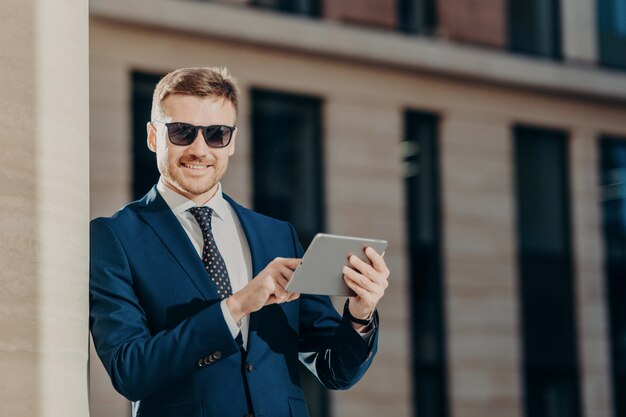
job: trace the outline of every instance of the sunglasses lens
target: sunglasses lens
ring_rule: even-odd
[[[229,144],[231,135],[231,129],[226,126],[216,126],[208,126],[204,131],[205,139],[208,145],[212,147],[219,148],[227,146]]]
[[[167,125],[169,138],[172,143],[176,145],[187,146],[194,142],[197,135],[197,130],[195,126],[189,124],[181,123],[171,123]]]

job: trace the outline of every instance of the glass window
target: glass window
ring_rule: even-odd
[[[598,0],[598,30],[599,34],[598,39],[599,44],[600,62],[604,65],[623,68],[626,68],[626,0]]]
[[[607,290],[606,289],[608,310],[612,367],[613,390],[615,406],[614,417],[626,417],[626,398],[623,394],[626,389],[626,138],[617,138],[605,137],[600,141],[601,151],[601,177],[603,224],[603,230],[605,254],[605,271]]]
[[[522,318],[523,360],[525,399],[526,417],[580,417],[578,349],[576,329],[570,223],[567,148],[567,137],[563,132],[522,127],[516,127],[515,132],[516,183],[518,227],[518,259]]]
[[[434,115],[409,111],[405,113],[405,139],[403,143],[405,175],[406,205],[409,244],[408,253],[411,294],[413,400],[416,417],[444,417],[448,415],[447,401],[443,301],[441,239],[439,161],[438,146],[438,118]]]
[[[152,97],[154,89],[163,75],[140,72],[135,71],[131,74],[132,80],[132,191],[133,199],[138,199],[142,197],[157,183],[159,176],[155,155],[147,146],[147,137],[146,124],[151,118],[151,113]]]
[[[560,58],[561,52],[560,8],[558,0],[509,0],[508,7],[509,45],[511,51],[553,58]]]
[[[316,234],[324,230],[324,217],[322,141],[321,100],[317,98],[256,89],[252,93],[252,135],[254,207],[256,211],[292,223],[298,232],[302,244],[306,248]],[[301,366],[301,380],[311,417],[328,417],[328,395],[325,389],[309,371]]]
[[[614,10],[613,19],[613,23],[615,30],[618,36],[622,38],[626,38],[626,1],[622,0],[613,0]]]
[[[406,32],[431,35],[436,31],[436,5],[435,0],[398,0],[398,21],[400,26],[400,30]]]
[[[271,9],[284,12],[319,17],[320,15],[320,0],[251,0],[251,4],[254,6]]]

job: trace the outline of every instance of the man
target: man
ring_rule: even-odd
[[[235,82],[224,68],[193,68],[176,70],[161,79],[154,92],[151,121],[147,125],[148,147],[155,153],[161,180],[144,198],[125,207],[110,218],[98,218],[91,222],[90,325],[96,349],[116,389],[134,403],[134,415],[146,417],[267,417],[308,416],[298,376],[298,359],[329,389],[347,389],[357,382],[369,367],[377,347],[378,320],[375,308],[386,288],[389,272],[382,257],[371,248],[365,249],[372,266],[354,256],[349,259],[351,267],[344,267],[344,282],[358,294],[350,298],[340,318],[327,297],[286,293],[285,286],[304,253],[292,225],[263,216],[244,208],[222,193],[220,181],[235,150],[238,90]]]

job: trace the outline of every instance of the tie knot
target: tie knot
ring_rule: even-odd
[[[194,217],[198,223],[202,230],[204,235],[206,231],[210,231],[211,227],[211,218],[213,210],[210,207],[202,206],[200,207],[193,207],[188,210]]]

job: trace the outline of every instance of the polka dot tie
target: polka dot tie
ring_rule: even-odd
[[[206,271],[215,285],[217,292],[221,299],[226,298],[232,294],[232,290],[226,266],[221,254],[218,249],[211,230],[211,218],[213,210],[210,207],[193,207],[187,210],[194,216],[200,227],[203,235],[204,244],[202,254],[202,260],[205,266]]]

